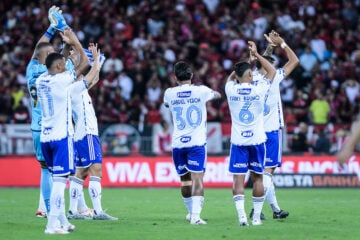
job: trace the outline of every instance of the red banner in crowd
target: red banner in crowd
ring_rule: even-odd
[[[130,157],[105,157],[103,160],[103,176],[102,183],[104,187],[175,187],[179,186],[179,178],[172,163],[171,157]],[[350,159],[346,166],[345,170],[340,171],[336,162],[333,156],[284,156],[283,161],[283,165],[279,170],[277,175],[282,176],[283,174],[285,178],[277,179],[278,183],[285,183],[284,187],[291,187],[290,185],[286,185],[286,181],[300,179],[300,177],[287,177],[284,175],[309,174],[327,174],[332,175],[348,173],[360,173],[360,158],[355,156]],[[40,166],[34,157],[9,157],[0,159],[0,187],[28,187],[39,186],[40,172]],[[232,183],[232,177],[228,172],[228,158],[225,156],[208,157],[206,173],[204,177],[204,181],[205,187],[231,187]],[[298,185],[294,184],[295,188]]]

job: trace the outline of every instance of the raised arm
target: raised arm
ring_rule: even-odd
[[[232,71],[227,80],[227,82],[231,81],[235,81],[236,79],[236,75],[235,71]]]
[[[263,52],[263,56],[270,56],[274,53],[273,52],[274,49],[277,45],[273,43],[269,36],[270,35],[264,34],[265,39],[268,41],[268,45],[264,53]]]
[[[94,61],[93,65],[88,73],[84,76],[86,82],[88,86],[88,89],[95,85],[98,82],[99,78],[99,73],[101,68],[100,59],[99,61],[100,52],[100,48],[99,50],[97,44],[96,44],[89,46],[89,51],[90,49],[93,55]]]
[[[214,99],[220,99],[221,98],[221,94],[217,91],[214,90],[215,95]]]
[[[71,47],[70,45],[66,44],[65,45],[63,49],[62,48],[62,53],[66,59],[68,59],[70,55]],[[75,63],[74,65],[76,65]]]
[[[67,28],[68,29],[65,29],[63,33],[61,31],[60,34],[64,42],[72,47],[74,52],[79,55],[79,64],[75,66],[75,71],[77,76],[80,76],[85,70],[89,68],[89,62],[80,42],[75,34],[71,29]]]
[[[290,75],[290,74],[296,67],[299,63],[299,59],[298,58],[294,52],[286,43],[283,38],[280,37],[279,34],[274,31],[272,31],[269,35],[271,42],[277,46],[279,46],[283,49],[284,49],[288,58],[288,62],[283,66],[286,76]]]
[[[264,58],[258,53],[257,48],[254,42],[250,41],[249,42],[248,41],[249,45],[250,54],[257,58],[257,59],[261,64],[266,71],[266,73],[265,77],[269,79],[271,81],[273,81],[274,77],[275,77],[276,71],[272,64]]]
[[[50,41],[56,33],[56,24],[54,19],[54,15],[58,16],[61,15],[61,10],[58,8],[60,7],[52,6],[48,11],[48,18],[50,22],[50,24],[48,28],[44,34],[41,37],[36,44],[37,45],[42,42],[50,42]],[[36,58],[36,53],[34,50],[32,57],[32,58]]]
[[[359,121],[355,122],[350,135],[340,150],[336,155],[336,158],[340,165],[341,165],[347,161],[350,158],[354,152],[356,144],[360,141],[360,121],[358,120]]]

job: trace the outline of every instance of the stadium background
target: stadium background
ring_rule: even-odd
[[[285,1],[186,0],[170,1],[121,1],[0,1],[0,57],[0,147],[2,172],[14,161],[25,161],[23,167],[35,164],[29,125],[30,117],[29,95],[26,88],[25,70],[36,42],[48,27],[47,10],[53,4],[60,6],[68,23],[76,33],[84,46],[93,41],[98,43],[107,60],[103,66],[99,83],[91,92],[99,122],[101,139],[106,163],[128,163],[131,170],[126,180],[131,174],[140,175],[136,167],[137,161],[151,164],[159,160],[169,162],[167,136],[169,132],[163,132],[160,123],[164,120],[171,124],[169,116],[162,106],[162,95],[165,89],[175,84],[172,69],[173,63],[179,59],[184,59],[192,63],[195,70],[195,83],[207,85],[224,94],[224,84],[234,62],[247,58],[246,40],[255,40],[260,51],[264,51],[267,43],[262,35],[273,29],[279,32],[301,60],[293,74],[281,84],[286,126],[284,133],[284,159],[295,166],[299,161],[310,166],[303,171],[285,169],[280,172],[295,174],[326,174],[337,173],[338,169],[332,154],[338,150],[344,140],[353,120],[357,118],[359,111],[359,94],[360,28],[359,19],[360,1],[327,1],[323,0]],[[229,134],[230,118],[225,98],[208,104],[209,162],[226,162],[229,146]],[[331,110],[327,124],[315,124],[309,116],[309,106],[317,99],[318,93],[322,93]],[[292,150],[293,138],[299,130],[300,121],[308,125],[306,134],[309,143],[304,153]],[[326,152],[317,152],[312,146],[317,142],[319,129],[323,129],[332,145]],[[275,49],[278,66],[282,66],[287,61],[282,49]],[[346,172],[359,172],[359,160],[353,157]],[[57,36],[53,41],[56,48],[60,50],[61,42]],[[346,185],[359,186],[352,176]],[[10,182],[5,177],[0,184]],[[170,185],[177,180],[171,180]]]

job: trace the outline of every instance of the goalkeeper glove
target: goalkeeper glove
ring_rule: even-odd
[[[49,9],[48,13],[48,17],[50,22],[51,23],[55,21],[52,16],[53,11],[54,12],[60,12],[62,11],[58,8],[60,7],[53,6]],[[53,39],[51,38],[55,35],[56,31],[56,30],[51,24],[44,35],[48,38],[51,39]]]
[[[61,10],[57,7],[54,6],[49,9],[48,17],[50,22],[50,26],[57,30],[58,30],[63,32],[65,28],[67,28],[69,27],[66,22],[62,14],[62,10]]]

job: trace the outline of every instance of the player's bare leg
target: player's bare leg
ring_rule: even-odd
[[[188,212],[185,219],[190,222],[191,218],[192,200],[191,195],[192,197],[192,185],[191,174],[192,173],[188,172],[184,175],[180,176],[181,184],[181,194],[185,205]]]
[[[191,173],[192,183],[192,202],[191,217],[190,224],[200,225],[207,224],[206,221],[202,220],[200,217],[203,205],[204,199],[203,177],[204,173],[202,172],[193,172]]]

